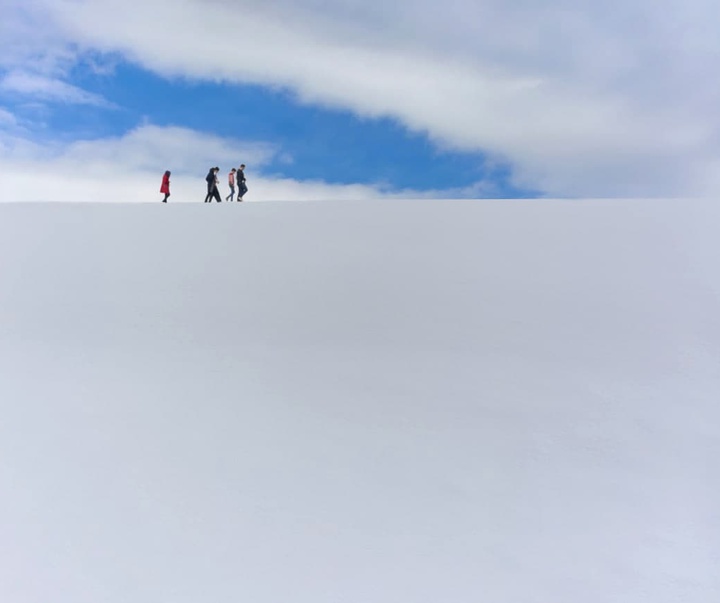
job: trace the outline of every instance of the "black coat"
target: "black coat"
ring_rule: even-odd
[[[215,186],[215,173],[214,169],[211,169],[206,177],[206,180],[208,188],[208,193],[212,193],[213,189]]]

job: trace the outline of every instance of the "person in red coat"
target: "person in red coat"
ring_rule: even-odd
[[[166,171],[163,176],[160,191],[161,194],[162,192],[165,196],[162,202],[167,204],[167,200],[170,195],[170,177],[171,173],[170,171]]]

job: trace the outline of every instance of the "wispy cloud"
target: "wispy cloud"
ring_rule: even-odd
[[[0,107],[0,126],[15,125],[17,122],[14,114]]]
[[[0,19],[0,70],[10,71],[31,69],[33,73],[55,78],[66,76],[78,59],[79,49],[57,25],[43,5],[37,2],[24,2],[20,0],[2,0],[2,19]]]
[[[85,91],[80,88],[59,79],[22,71],[12,71],[0,79],[0,92],[9,93],[42,101],[72,104],[89,105],[113,109],[114,105],[99,95]]]

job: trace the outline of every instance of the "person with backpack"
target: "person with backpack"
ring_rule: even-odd
[[[240,168],[237,171],[236,176],[238,184],[238,202],[242,202],[244,196],[248,191],[246,184],[246,179],[244,174],[245,164],[241,164]]]
[[[164,194],[165,196],[162,202],[167,203],[168,198],[170,195],[170,177],[171,173],[168,169],[164,174],[162,178],[162,181],[160,189],[160,193]]]
[[[231,193],[225,199],[226,201],[230,200],[231,202],[234,200],[235,190],[235,179],[236,169],[232,168],[228,175],[228,182]]]

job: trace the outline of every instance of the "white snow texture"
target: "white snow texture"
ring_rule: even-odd
[[[230,205],[5,204],[0,210],[0,601],[14,603],[710,603],[720,601],[720,335],[719,206],[713,201],[606,200],[419,201]]]

